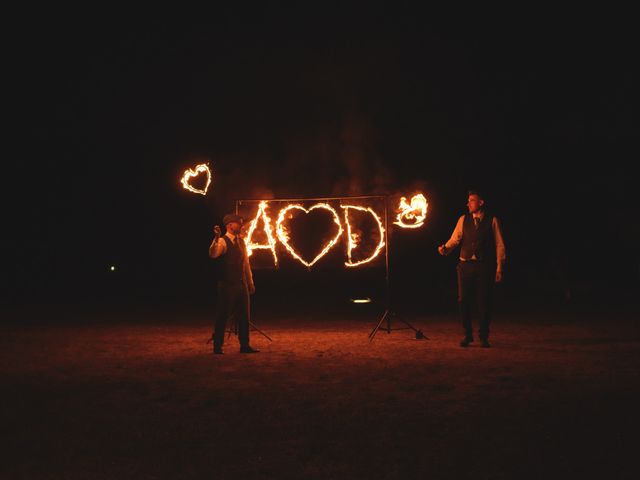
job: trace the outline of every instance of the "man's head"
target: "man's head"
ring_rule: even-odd
[[[474,190],[470,190],[468,193],[468,200],[467,205],[468,209],[471,214],[479,212],[483,210],[484,200],[478,191]]]
[[[243,222],[243,218],[236,214],[231,213],[223,216],[223,222],[228,232],[232,233],[234,235],[238,235],[240,234]]]

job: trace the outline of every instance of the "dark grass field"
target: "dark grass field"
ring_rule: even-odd
[[[462,479],[637,478],[640,386],[640,329],[635,313],[549,312],[498,315],[493,324],[492,349],[458,347],[461,334],[455,315],[412,315],[409,320],[430,338],[418,341],[411,330],[378,333],[371,344],[367,337],[378,318],[349,312],[264,314],[256,324],[273,338],[271,343],[254,330],[251,343],[262,351],[256,355],[240,355],[235,335],[227,340],[224,356],[214,356],[206,341],[211,332],[207,313],[149,312],[91,313],[59,318],[54,325],[46,322],[47,312],[31,311],[4,323],[1,336],[0,365],[2,376],[2,478],[13,479],[232,479],[400,479],[405,478]]]

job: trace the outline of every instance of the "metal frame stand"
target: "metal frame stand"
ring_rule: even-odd
[[[385,283],[386,289],[385,310],[377,324],[369,335],[369,342],[373,341],[376,334],[381,328],[389,334],[394,330],[399,330],[410,329],[415,330],[415,339],[428,339],[421,330],[418,330],[407,321],[400,317],[391,307],[390,273],[389,262],[389,246],[388,223],[388,210],[387,205],[389,197],[385,197]],[[392,321],[393,317],[405,325],[401,327],[392,327]],[[386,327],[381,326],[386,320]]]
[[[318,201],[324,201],[350,199],[359,199],[384,198],[384,207],[385,215],[384,219],[385,235],[385,265],[386,271],[385,275],[386,287],[386,299],[385,310],[378,323],[369,335],[370,343],[381,328],[389,333],[393,330],[410,329],[414,330],[416,339],[428,339],[423,332],[417,329],[408,322],[400,317],[391,307],[390,277],[389,268],[389,247],[388,224],[388,196],[378,195],[370,195],[368,196],[338,197],[304,198],[306,199],[274,199],[274,201],[282,202],[303,201],[315,200]],[[239,206],[245,202],[255,202],[260,201],[255,199],[247,199],[243,200],[236,200],[235,205],[236,215],[239,211]],[[392,318],[396,319],[406,326],[392,328]],[[258,329],[249,321],[251,327],[252,326],[267,338],[270,338]],[[386,320],[386,327],[381,326]],[[237,325],[234,333],[237,333]]]

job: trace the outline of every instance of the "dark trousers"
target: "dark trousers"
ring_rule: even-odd
[[[489,262],[476,260],[474,261],[460,261],[457,267],[458,291],[458,299],[462,324],[467,338],[473,338],[472,318],[475,305],[479,318],[479,338],[488,340],[491,317],[492,292],[495,279],[495,266],[494,262]]]
[[[221,348],[224,341],[225,332],[227,321],[230,317],[235,317],[238,328],[238,336],[241,348],[249,346],[249,294],[246,286],[242,284],[238,285],[229,285],[221,282],[218,286],[218,293],[216,314],[214,332],[214,348]]]

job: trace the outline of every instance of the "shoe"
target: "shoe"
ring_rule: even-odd
[[[223,348],[214,348],[213,353],[216,354],[222,354],[224,353],[222,349]]]
[[[249,346],[245,346],[247,347],[241,347],[240,352],[241,353],[259,353],[259,350],[253,348]]]
[[[483,348],[490,348],[491,346],[487,339],[482,339],[481,341],[481,345],[479,345]]]
[[[472,339],[474,338],[466,337],[460,342],[460,346],[462,347],[466,347],[475,340]]]

